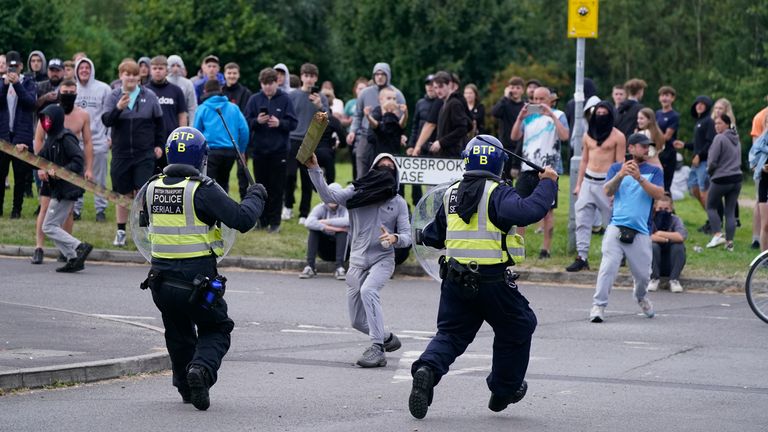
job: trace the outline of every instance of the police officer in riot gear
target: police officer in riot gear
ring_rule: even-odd
[[[528,364],[532,335],[537,323],[536,317],[515,283],[517,275],[508,268],[523,257],[522,239],[514,235],[513,227],[529,225],[543,218],[549,210],[557,192],[557,174],[548,166],[540,175],[541,181],[529,198],[522,199],[513,187],[503,183],[500,177],[507,157],[499,140],[489,135],[479,135],[468,143],[463,153],[466,170],[462,180],[447,189],[435,219],[416,235],[415,243],[446,250],[446,255],[440,259],[442,283],[436,334],[421,357],[412,364],[413,385],[409,400],[409,412],[418,419],[425,417],[433,396],[433,388],[448,371],[449,367],[473,340],[483,322],[487,321],[494,331],[492,370],[486,380],[491,393],[489,409],[497,412],[522,399],[527,391],[527,384],[524,379]]]
[[[208,149],[204,135],[193,127],[179,127],[170,134],[166,143],[168,165],[161,174],[152,178],[142,190],[146,190],[142,225],[147,224],[151,249],[151,270],[142,288],[151,288],[154,303],[162,313],[167,347],[172,362],[173,382],[185,403],[191,402],[198,410],[206,410],[209,406],[208,390],[217,381],[217,372],[230,344],[230,335],[235,323],[227,316],[227,305],[223,298],[226,279],[219,275],[217,269],[217,256],[222,256],[224,245],[221,234],[221,223],[245,233],[255,225],[262,212],[267,193],[261,184],[251,186],[240,204],[232,200],[222,188],[202,173]]]

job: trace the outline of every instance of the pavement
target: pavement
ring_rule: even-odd
[[[768,371],[763,341],[768,327],[751,313],[743,293],[690,289],[684,295],[661,291],[650,295],[657,311],[654,319],[643,317],[628,287],[617,287],[612,293],[604,324],[587,322],[593,291],[592,285],[522,282],[520,288],[538,317],[528,372],[529,393],[524,400],[500,413],[489,412],[486,376],[490,372],[495,336],[490,327],[484,324],[473,342],[441,381],[425,420],[412,419],[406,403],[411,387],[410,368],[434,335],[440,291],[438,283],[423,277],[397,276],[382,291],[386,328],[400,335],[402,349],[387,354],[387,366],[371,370],[357,367],[353,363],[370,344],[368,337],[349,327],[345,284],[326,272],[311,280],[298,280],[298,271],[260,271],[226,268],[228,309],[235,322],[231,348],[223,363],[217,384],[211,389],[211,408],[203,413],[182,402],[167,370],[88,383],[55,384],[50,388],[11,391],[0,397],[0,430],[18,432],[54,430],[58,432],[164,430],[353,432],[363,430],[438,432],[518,430],[555,431],[619,430],[624,431],[765,431],[768,418]],[[60,264],[48,259],[40,266],[31,266],[28,256],[0,257],[0,313],[15,313],[0,321],[0,345],[7,351],[36,350],[37,355],[13,359],[8,365],[26,367],[68,363],[67,358],[49,355],[68,351],[76,361],[95,361],[98,357],[164,354],[160,315],[148,292],[137,290],[137,283],[147,271],[147,265],[89,262],[81,273],[62,275],[54,271]],[[22,327],[26,340],[10,339]]]
[[[164,331],[155,317],[133,313],[124,315],[83,312],[79,307],[59,307],[53,303],[44,305],[0,300],[0,316],[4,316],[0,328],[0,367],[0,393],[17,389],[64,385],[68,383],[83,383],[169,369],[170,363],[162,335]],[[539,283],[564,285],[595,285],[596,271],[572,273],[532,269],[519,270],[521,283]],[[252,270],[283,271],[300,271],[305,264],[303,260],[276,259],[243,257],[226,257],[219,266]],[[145,266],[146,262],[137,251],[93,250],[88,262],[114,263]],[[696,287],[698,291],[727,292],[740,289],[742,281],[729,280],[685,279],[680,282],[686,287]],[[28,260],[33,251],[32,247],[0,245],[0,259],[10,259],[21,262]],[[421,268],[413,265],[402,265],[396,271],[397,277],[426,277]],[[52,265],[58,255],[56,248],[45,248],[46,264]],[[631,276],[624,271],[617,280],[616,286],[631,286]],[[318,271],[329,273],[333,271],[331,263],[318,262]],[[111,276],[107,270],[99,280],[108,281]],[[103,271],[109,267],[99,266],[97,271]],[[0,280],[9,277],[0,273]],[[99,284],[89,279],[88,283]]]

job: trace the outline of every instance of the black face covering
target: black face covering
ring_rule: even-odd
[[[381,202],[396,196],[398,188],[396,171],[392,168],[377,166],[369,171],[366,175],[352,182],[355,188],[355,194],[347,202],[347,209],[352,209]]]
[[[65,114],[69,114],[73,111],[76,98],[77,98],[77,94],[68,94],[61,93],[59,96],[59,102],[65,113]]]
[[[614,126],[613,109],[606,101],[600,101],[594,108],[591,116],[588,122],[588,136],[595,140],[599,147],[610,135]],[[607,110],[607,114],[598,115],[597,110],[602,107]]]
[[[660,210],[655,213],[654,218],[654,225],[656,228],[656,230],[665,231],[670,231],[671,227],[672,217],[672,212],[665,210]]]

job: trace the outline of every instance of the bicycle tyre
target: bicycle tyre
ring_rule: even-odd
[[[751,265],[745,283],[745,292],[749,306],[758,318],[767,323],[768,323],[768,251],[766,251],[753,260]]]

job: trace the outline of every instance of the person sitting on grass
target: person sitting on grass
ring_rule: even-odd
[[[659,288],[660,277],[669,277],[669,287],[671,292],[679,293],[684,291],[679,281],[680,275],[686,262],[686,252],[684,243],[687,238],[688,233],[682,221],[674,212],[672,198],[666,194],[655,201],[651,236],[652,246],[652,264],[651,279],[648,286],[648,291],[654,292]]]
[[[317,255],[326,260],[335,259],[335,269],[334,277],[339,280],[346,280],[346,271],[343,265],[346,249],[349,226],[348,212],[346,208],[336,203],[320,203],[313,208],[307,218],[305,224],[308,230],[307,253],[307,265],[299,275],[301,279],[314,278],[317,274],[315,264]],[[332,183],[327,187],[336,193],[341,192],[342,188],[338,183]]]

